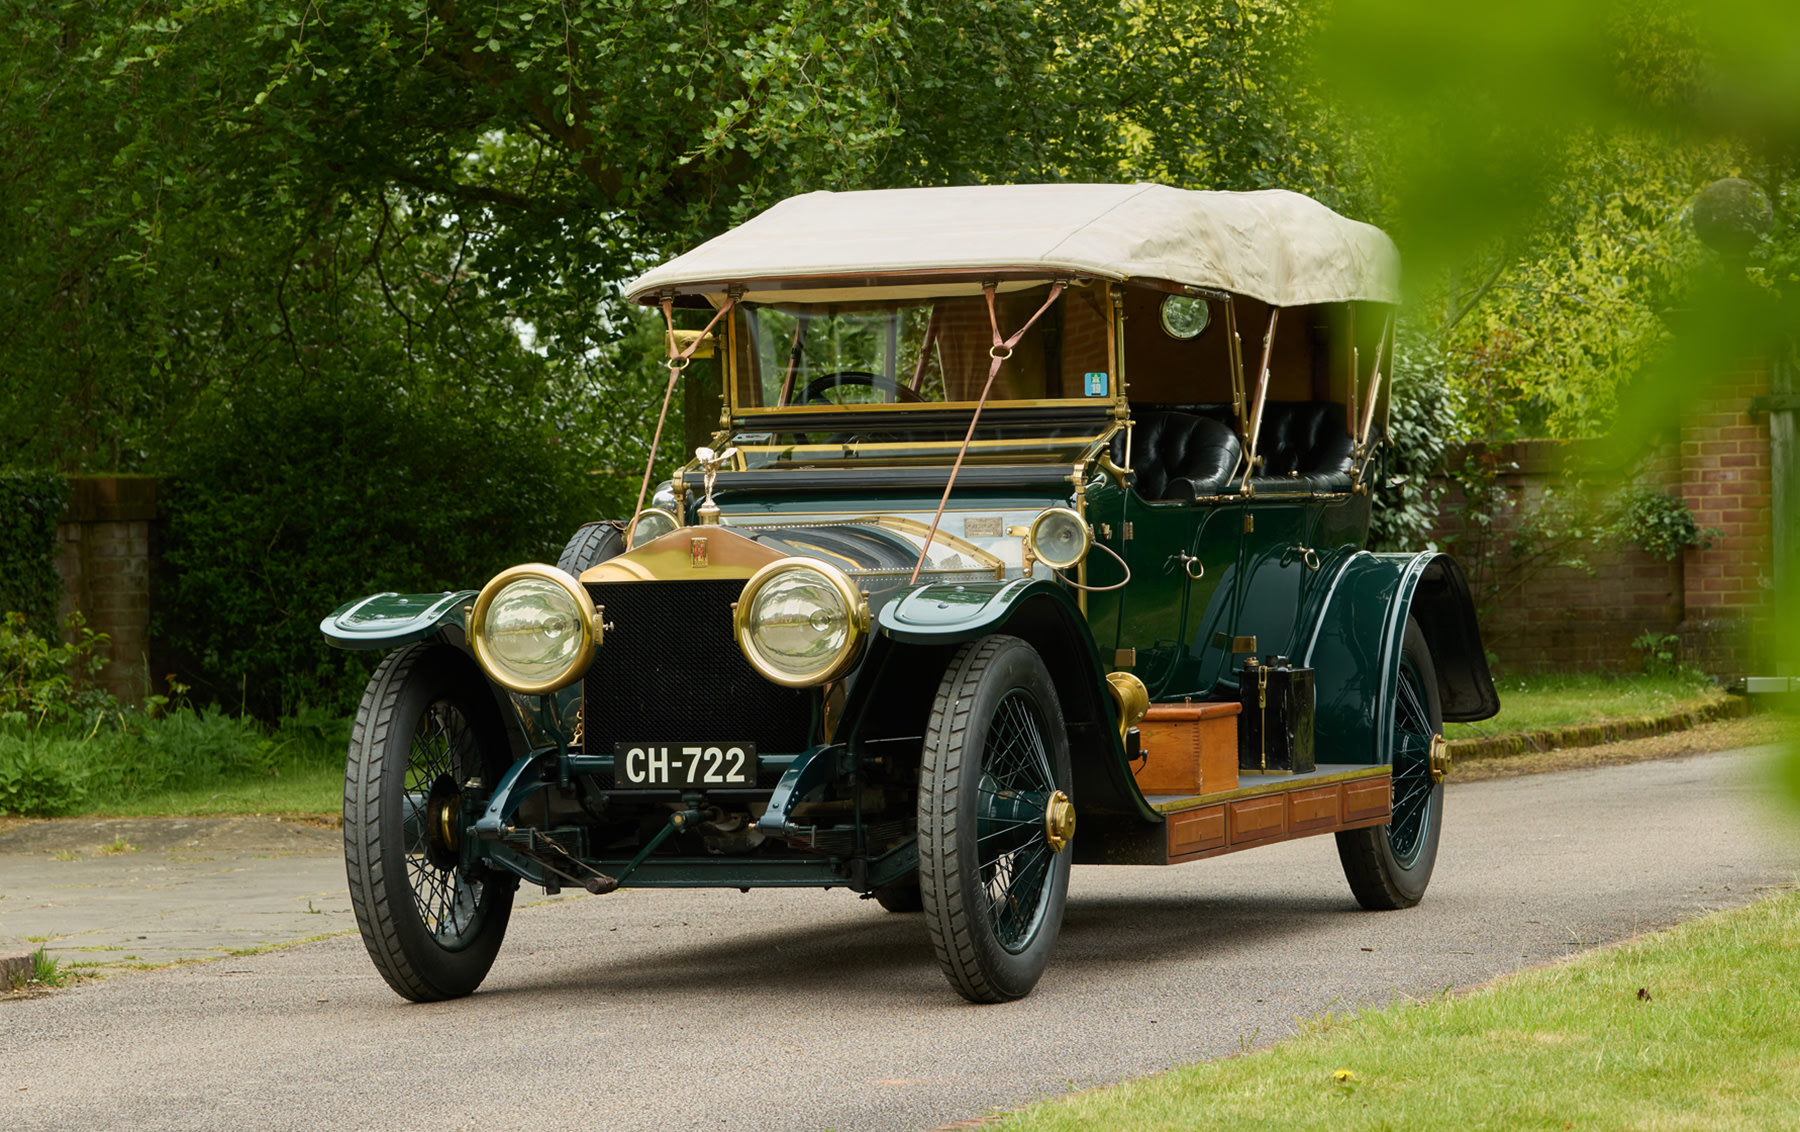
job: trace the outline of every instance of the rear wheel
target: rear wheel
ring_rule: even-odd
[[[1418,623],[1408,618],[1392,714],[1392,816],[1386,825],[1336,834],[1339,854],[1352,893],[1365,909],[1386,910],[1412,907],[1421,900],[1433,871],[1441,833],[1444,786],[1432,763],[1433,745],[1441,741],[1442,716],[1434,664]]]
[[[355,719],[346,770],[344,833],[349,889],[359,928],[375,967],[397,993],[414,1001],[437,1001],[473,993],[490,969],[506,931],[516,883],[506,876],[471,868],[465,861],[463,841],[479,789],[491,788],[505,768],[505,739],[491,694],[460,652],[442,645],[417,644],[387,655],[371,677]]]
[[[1074,826],[1069,749],[1061,710],[1049,673],[1033,647],[1018,638],[996,635],[962,646],[940,684],[924,744],[919,799],[919,879],[923,911],[940,966],[960,994],[974,1002],[1002,1002],[1025,996],[1040,979],[1061,927],[1070,870],[1069,842]]]

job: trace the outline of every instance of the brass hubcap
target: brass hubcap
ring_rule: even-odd
[[[445,777],[440,780],[427,800],[425,809],[426,829],[426,847],[428,859],[440,868],[453,869],[459,865],[462,818],[462,795]]]
[[[1450,754],[1447,741],[1439,734],[1433,736],[1428,755],[1431,779],[1433,783],[1440,783],[1445,779],[1451,764]]]
[[[1060,853],[1072,839],[1076,824],[1076,813],[1071,800],[1060,790],[1053,793],[1046,806],[1044,818],[1047,839],[1053,851]]]

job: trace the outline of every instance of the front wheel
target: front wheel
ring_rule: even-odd
[[[505,768],[505,739],[497,709],[484,683],[459,651],[442,645],[416,644],[387,655],[369,680],[355,719],[347,762],[343,827],[349,888],[358,925],[376,969],[397,993],[413,1001],[438,1001],[473,993],[491,968],[506,930],[516,885],[509,877],[470,868],[462,846],[477,790],[491,788]]]
[[[1442,825],[1444,790],[1440,772],[1433,764],[1434,745],[1441,742],[1442,716],[1434,664],[1420,626],[1408,618],[1392,712],[1392,814],[1387,825],[1337,833],[1337,844],[1344,871],[1356,900],[1367,910],[1390,910],[1416,906],[1424,894],[1434,869]]]
[[[938,690],[924,743],[918,807],[919,881],[924,916],[939,964],[957,991],[972,1002],[1012,1001],[1029,993],[1041,976],[1060,930],[1070,872],[1069,841],[1074,833],[1070,756],[1062,713],[1050,675],[1034,648],[1018,638],[996,634],[961,647],[951,662]]]

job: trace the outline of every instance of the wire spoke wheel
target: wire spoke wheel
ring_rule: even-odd
[[[1435,794],[1430,758],[1432,741],[1437,733],[1427,706],[1421,679],[1415,665],[1402,660],[1395,711],[1392,799],[1392,815],[1388,828],[1389,844],[1396,861],[1407,869],[1415,865],[1423,848]]]
[[[1030,944],[1046,907],[1054,856],[1043,820],[991,818],[981,823],[977,838],[980,874],[988,921],[1000,945],[1015,954]],[[1046,802],[1057,787],[1043,738],[1043,728],[1030,701],[1016,690],[1002,699],[984,740],[982,773],[978,788],[978,815],[990,815],[1015,799]]]
[[[926,920],[940,964],[953,986],[972,1002],[1005,1002],[1026,995],[1041,976],[1060,928],[1070,869],[1068,842],[1074,827],[1068,743],[1054,687],[1039,655],[1023,640],[998,634],[962,647],[952,661],[939,688],[923,750],[919,804],[920,892]]]
[[[444,829],[446,818],[461,822],[461,797],[458,783],[480,775],[481,757],[468,721],[453,701],[439,700],[427,706],[419,719],[412,740],[405,781],[403,848],[408,883],[420,921],[443,948],[456,951],[476,938],[482,885],[458,866],[454,831]]]
[[[466,825],[505,766],[505,738],[492,695],[469,659],[449,646],[417,644],[388,655],[372,675],[356,717],[346,767],[344,826],[347,875],[358,924],[375,967],[398,994],[416,1001],[435,1001],[472,993],[491,969],[509,919],[515,884],[505,875],[482,871],[464,845]]]
[[[1432,769],[1432,749],[1443,728],[1434,664],[1420,627],[1408,619],[1391,707],[1392,809],[1387,825],[1337,834],[1340,859],[1354,896],[1363,907],[1378,910],[1412,907],[1422,898],[1434,867],[1442,827],[1443,786]]]

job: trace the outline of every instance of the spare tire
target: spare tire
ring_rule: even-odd
[[[625,548],[624,536],[620,525],[612,521],[600,521],[583,525],[572,535],[559,556],[556,565],[561,569],[577,577],[585,570],[622,552]]]

